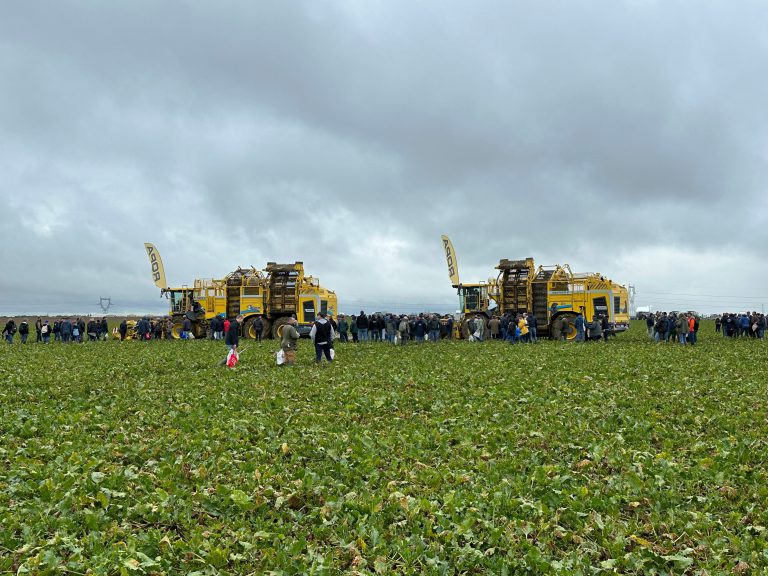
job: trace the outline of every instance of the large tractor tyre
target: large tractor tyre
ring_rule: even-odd
[[[575,326],[576,315],[572,314],[564,314],[560,316],[554,321],[561,321],[561,319],[567,319],[568,322],[567,329],[563,331],[565,335],[566,341],[571,341],[575,340],[577,333]]]
[[[172,320],[173,320],[173,326],[171,331],[171,335],[172,339],[176,340],[180,339],[183,327],[183,316],[174,316]]]
[[[259,316],[253,316],[246,320],[243,326],[243,337],[247,339],[256,340],[257,336],[256,331],[254,326],[258,317]],[[267,338],[269,333],[268,331],[269,327],[267,320],[262,319],[263,328],[262,333],[262,339]]]
[[[271,332],[273,339],[281,339],[282,335],[282,327],[288,324],[291,319],[290,317],[283,317],[278,319],[273,323]]]
[[[461,320],[460,329],[460,334],[462,339],[468,339],[470,335],[469,328],[469,321],[476,318],[482,319],[484,323],[483,339],[488,339],[489,335],[488,326],[488,319],[485,315],[477,313],[467,315]]]
[[[192,332],[195,339],[205,339],[208,335],[208,322],[192,322]]]

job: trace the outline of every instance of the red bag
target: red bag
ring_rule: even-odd
[[[228,368],[234,368],[238,364],[239,360],[239,354],[233,349],[228,352],[226,364]]]

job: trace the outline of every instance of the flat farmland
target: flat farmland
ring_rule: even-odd
[[[212,341],[98,343],[0,346],[0,572],[43,574],[453,574],[458,573],[529,574],[700,574],[761,573],[768,569],[768,500],[766,371],[768,348],[762,340],[724,340],[705,322],[697,346],[657,345],[647,340],[642,323],[611,342],[586,344],[543,342],[536,345],[454,342],[396,347],[381,344],[337,345],[337,363],[315,367],[310,343],[301,340],[297,367],[280,369],[274,365],[275,342],[247,343],[235,370],[216,367],[226,348]]]

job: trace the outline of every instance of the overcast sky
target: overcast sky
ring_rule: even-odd
[[[191,283],[195,277],[220,277],[236,267],[303,260],[308,271],[338,293],[342,311],[393,309],[455,310],[458,300],[449,282],[440,241],[443,232],[453,238],[464,282],[489,278],[500,258],[534,257],[541,264],[569,263],[575,271],[596,271],[637,288],[637,304],[663,309],[738,310],[768,305],[768,274],[763,260],[768,234],[768,3],[759,0],[361,1],[48,1],[7,0],[0,7],[0,313],[97,312],[100,295],[115,301],[114,311],[162,312],[167,306],[151,280],[143,242],[153,242],[161,252],[171,284]]]

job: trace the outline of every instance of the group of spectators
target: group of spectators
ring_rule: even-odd
[[[693,345],[697,343],[700,320],[698,316],[692,313],[678,312],[657,312],[646,317],[646,321],[648,336],[658,342],[668,342]]]
[[[715,329],[717,333],[721,333],[726,337],[747,337],[763,339],[765,335],[767,321],[765,314],[754,312],[744,312],[740,314],[734,313],[725,313],[721,316],[715,319]]]
[[[591,322],[587,321],[583,314],[579,313],[575,317],[567,315],[557,316],[551,323],[551,339],[565,341],[572,337],[575,342],[608,340],[613,331],[606,315],[598,315]],[[494,316],[487,322],[488,334],[491,339],[498,339],[513,343],[536,343],[539,339],[538,334],[539,320],[534,314],[522,313],[506,313],[501,316]],[[468,322],[469,339],[483,341],[485,322],[480,318],[476,317]]]
[[[106,317],[99,319],[90,318],[87,322],[81,318],[62,318],[52,321],[38,317],[35,322],[34,326],[36,337],[35,342],[47,344],[52,340],[66,343],[75,342],[81,343],[86,340],[93,341],[106,340],[108,335],[108,323]],[[2,334],[8,343],[13,343],[17,331],[22,344],[27,343],[30,332],[29,320],[21,320],[17,326],[14,319],[9,319],[5,324]]]
[[[448,315],[442,317],[436,314],[400,315],[389,313],[380,313],[367,315],[362,311],[357,315],[340,315],[337,321],[330,319],[338,333],[340,342],[362,343],[369,342],[384,342],[404,345],[410,342],[421,343],[426,341],[435,342],[442,339],[450,339],[453,333],[454,321],[452,317]]]
[[[129,337],[144,341],[155,340],[173,339],[173,333],[174,323],[170,316],[156,318],[152,318],[148,316],[144,316],[134,324],[133,329],[127,320],[123,319],[119,325],[116,333],[121,341],[125,340]],[[179,336],[184,337],[183,329]],[[191,324],[188,328],[191,332]]]

